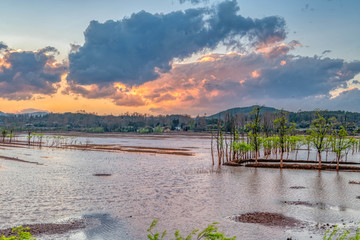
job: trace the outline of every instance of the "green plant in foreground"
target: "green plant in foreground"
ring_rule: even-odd
[[[176,230],[174,234],[175,238],[170,239],[172,240],[192,240],[194,236],[196,240],[201,240],[199,239],[208,240],[235,240],[236,236],[229,238],[224,237],[224,234],[218,232],[218,228],[214,225],[218,224],[215,221],[215,223],[208,225],[208,227],[201,231],[198,229],[194,230],[189,234],[186,237],[182,236],[178,230]],[[166,230],[162,232],[161,237],[159,232],[153,233],[152,231],[155,227],[159,220],[155,219],[147,230],[149,233],[147,236],[149,240],[164,240],[167,233]]]
[[[36,238],[32,238],[32,237],[31,233],[26,231],[27,230],[31,229],[27,227],[25,228],[24,228],[21,226],[18,227],[14,227],[12,230],[12,233],[16,233],[16,236],[7,237],[3,236],[0,236],[0,240],[36,240]]]
[[[323,240],[360,240],[360,229],[358,228],[357,228],[355,233],[353,233],[348,229],[342,229],[340,228],[336,225],[334,228],[330,229],[327,230],[324,237],[323,236]]]

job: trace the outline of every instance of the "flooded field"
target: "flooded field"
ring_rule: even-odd
[[[77,136],[77,140],[82,143],[100,145],[120,145],[129,149],[143,149],[162,148],[166,150],[177,149],[190,154],[173,154],[153,152],[123,151],[91,151],[80,149],[67,149],[27,147],[1,147],[0,154],[6,158],[0,159],[0,203],[0,229],[23,224],[46,223],[60,223],[70,219],[82,219],[87,224],[85,228],[57,235],[43,235],[37,239],[146,239],[146,230],[155,218],[159,219],[158,231],[167,230],[170,235],[178,228],[184,236],[195,228],[202,228],[213,222],[219,222],[219,230],[230,236],[236,235],[240,239],[285,239],[289,237],[296,239],[321,239],[325,231],[320,226],[346,223],[350,224],[360,222],[360,184],[349,184],[350,181],[360,182],[360,174],[348,172],[289,170],[244,168],[246,167],[211,166],[210,139],[204,136],[169,135],[165,136],[147,135],[113,135]],[[254,212],[265,212],[281,214],[287,217],[295,218],[297,223],[290,226],[273,226],[265,224],[235,221],[239,215]],[[349,156],[349,160],[358,162],[360,160]],[[28,161],[13,161],[7,157]]]

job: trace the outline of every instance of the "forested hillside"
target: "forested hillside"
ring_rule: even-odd
[[[185,131],[209,131],[216,128],[218,120],[223,123],[220,125],[228,128],[232,125],[236,125],[241,127],[245,127],[249,119],[249,114],[252,110],[254,106],[253,107],[235,108],[220,112],[209,117],[191,117],[188,115],[161,115],[155,116],[135,113],[118,116],[109,115],[103,116],[83,112],[75,113],[65,113],[61,114],[57,113],[41,114],[4,114],[0,115],[0,128],[8,130],[19,131],[70,131],[93,132],[144,132]],[[320,111],[321,115],[328,119],[334,116],[338,122],[344,125],[348,125],[355,130],[360,127],[360,113],[340,111]],[[317,116],[315,111],[292,112],[286,111],[289,124],[294,122],[297,129],[307,129],[310,125],[311,121]],[[280,110],[274,108],[262,107],[261,114],[261,119],[265,124],[263,131],[271,131],[274,119]]]

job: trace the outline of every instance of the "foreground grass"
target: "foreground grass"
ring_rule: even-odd
[[[16,236],[7,237],[3,236],[0,236],[0,240],[36,240],[36,238],[32,238],[32,236],[30,232],[28,232],[26,231],[31,229],[29,228],[24,228],[21,226],[17,227],[14,227],[11,232],[16,234]]]
[[[198,229],[194,230],[189,234],[186,237],[181,235],[179,231],[177,230],[175,231],[174,236],[171,240],[192,240],[194,236],[196,240],[201,240],[199,239],[206,240],[235,240],[237,236],[235,236],[231,238],[226,238],[223,233],[219,233],[217,228],[215,225],[218,223],[215,223],[208,225],[208,227],[201,231]],[[166,229],[165,231],[164,231],[160,234],[159,232],[153,233],[152,231],[155,227],[159,220],[155,219],[147,230],[149,233],[147,236],[149,240],[164,240],[167,233]]]
[[[193,230],[191,233],[186,236],[182,236],[178,230],[175,231],[174,236],[171,240],[236,240],[236,236],[229,238],[225,237],[224,233],[218,232],[218,228],[216,226],[217,223],[213,223],[201,231],[198,229]],[[336,226],[327,230],[322,240],[360,240],[360,228],[358,228],[354,231],[346,227],[344,228]],[[12,233],[16,234],[16,236],[7,237],[3,236],[0,236],[0,240],[36,240],[36,238],[33,238],[30,232],[26,232],[31,228],[24,228],[21,226],[12,228]],[[159,220],[155,219],[147,230],[148,233],[147,238],[150,240],[165,240],[167,233],[166,229],[163,233],[158,232],[152,233],[157,224]]]
[[[327,230],[323,238],[323,240],[360,240],[360,230],[358,227],[355,231],[345,227],[346,228],[341,228],[338,226],[333,227],[335,228],[329,229]]]

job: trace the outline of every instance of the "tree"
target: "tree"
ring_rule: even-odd
[[[261,129],[260,122],[260,112],[261,108],[257,106],[255,106],[250,114],[251,118],[251,122],[247,124],[247,129],[248,127],[249,131],[248,135],[250,139],[250,144],[252,148],[255,152],[255,164],[258,164],[258,152],[261,146],[260,133]]]
[[[4,128],[5,129],[1,129],[3,130],[1,131],[3,143],[5,143],[5,139],[7,132],[8,131]]]
[[[332,145],[334,151],[336,155],[337,165],[336,169],[338,172],[339,168],[339,164],[340,160],[343,156],[343,152],[347,149],[351,147],[352,143],[351,139],[349,139],[347,138],[348,134],[344,127],[345,126],[341,126],[340,130],[336,131],[335,129],[334,134]]]
[[[327,137],[332,127],[331,119],[326,120],[326,119],[317,112],[317,119],[313,120],[311,124],[309,132],[311,137],[311,142],[312,144],[317,150],[319,161],[319,169],[321,169],[321,154],[327,146],[327,141],[325,140]]]
[[[284,111],[282,111],[281,110],[280,115],[277,119],[274,120],[274,124],[278,133],[279,139],[279,144],[281,152],[280,163],[280,168],[284,167],[283,166],[283,155],[285,151],[286,137],[286,135],[288,131],[286,115]]]

